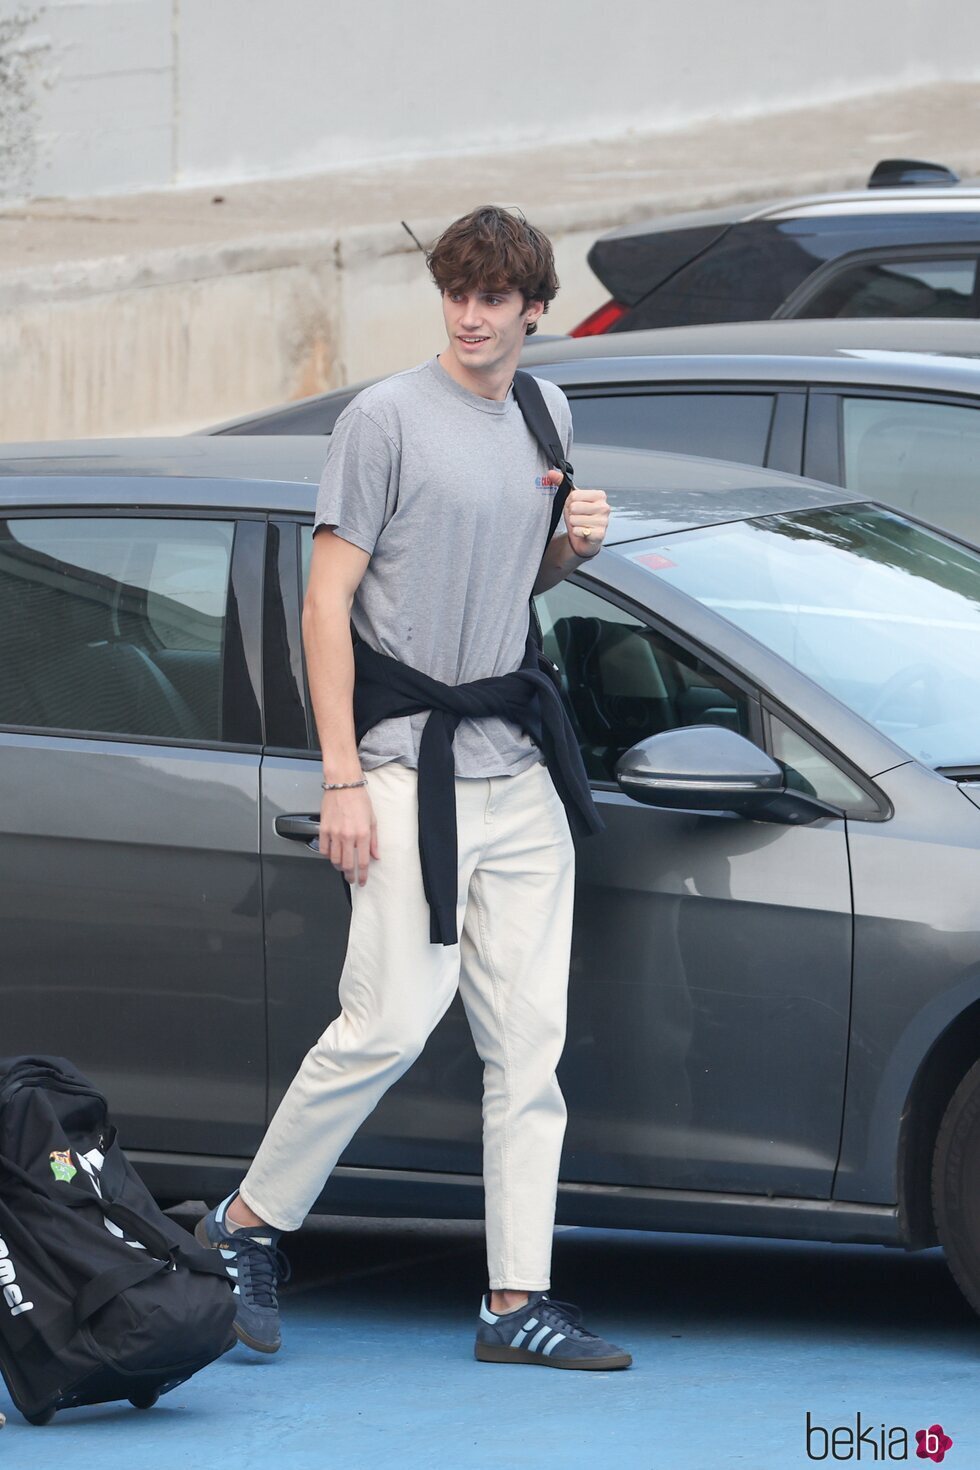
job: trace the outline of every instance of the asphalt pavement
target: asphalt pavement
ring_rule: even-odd
[[[285,1242],[295,1274],[283,1293],[284,1347],[268,1358],[240,1347],[144,1412],[119,1404],[62,1412],[44,1429],[25,1426],[0,1387],[7,1424],[0,1432],[0,1465],[26,1470],[171,1470],[193,1466],[311,1470],[500,1470],[514,1466],[555,1470],[715,1470],[722,1466],[791,1470],[815,1462],[939,1464],[917,1456],[915,1432],[938,1424],[952,1441],[944,1462],[953,1470],[980,1465],[980,1404],[976,1390],[980,1325],[953,1285],[938,1250],[910,1255],[882,1248],[566,1228],[556,1232],[553,1295],[583,1306],[586,1324],[634,1353],[633,1368],[614,1373],[583,1373],[475,1362],[472,1337],[485,1268],[482,1226],[457,1222],[317,1219]]]

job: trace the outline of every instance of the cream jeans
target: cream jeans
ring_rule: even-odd
[[[484,1062],[483,1164],[489,1282],[491,1289],[548,1290],[557,1181],[567,1111],[554,1073],[564,1044],[574,889],[574,849],[564,808],[545,765],[539,763],[514,776],[456,779],[459,873],[457,899],[458,945],[431,944],[418,849],[417,772],[395,761],[365,772],[378,827],[379,861],[372,861],[365,886],[353,885],[349,945],[339,985],[341,1012],[307,1054],[268,1128],[240,1190],[243,1201],[264,1221],[286,1232],[300,1227],[347,1143],[387,1090],[412,1064],[459,988],[478,1054]]]

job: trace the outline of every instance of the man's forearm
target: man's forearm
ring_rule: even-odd
[[[532,590],[534,595],[548,590],[562,580],[570,572],[592,559],[591,556],[578,556],[571,548],[565,531],[550,540],[545,552]]]
[[[321,747],[324,776],[327,781],[345,782],[360,779],[362,774],[355,735],[353,713],[354,665],[349,610],[343,597],[312,602],[308,596],[303,613],[303,637],[310,693]]]

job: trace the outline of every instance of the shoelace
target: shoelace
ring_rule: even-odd
[[[582,1310],[573,1304],[556,1300],[550,1297],[545,1297],[538,1302],[534,1310],[537,1315],[552,1325],[566,1331],[566,1336],[583,1340],[598,1340],[598,1335],[581,1326]]]
[[[242,1296],[251,1304],[275,1309],[278,1305],[276,1291],[277,1281],[285,1284],[291,1278],[291,1265],[281,1249],[264,1245],[250,1236],[238,1233],[235,1242],[238,1278]]]

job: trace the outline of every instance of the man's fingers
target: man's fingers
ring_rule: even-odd
[[[596,490],[576,490],[569,497],[565,507],[566,522],[571,532],[586,539],[601,539],[609,519],[610,508],[604,492]]]
[[[376,820],[373,809],[369,802],[366,811],[336,811],[326,798],[320,824],[319,850],[344,877],[349,884],[365,885],[371,860],[379,858]]]
[[[344,876],[349,884],[356,880],[354,871],[356,858],[356,848],[352,840],[348,839],[343,842],[341,850],[342,855],[340,865]]]
[[[347,883],[358,884],[362,887],[366,884],[371,857],[378,854],[372,852],[371,840],[367,838],[356,841],[349,839],[341,841],[338,837],[332,845],[331,859],[335,866],[342,871]]]
[[[359,883],[362,887],[366,884],[370,862],[370,839],[366,838],[355,848],[354,861],[354,881]]]

